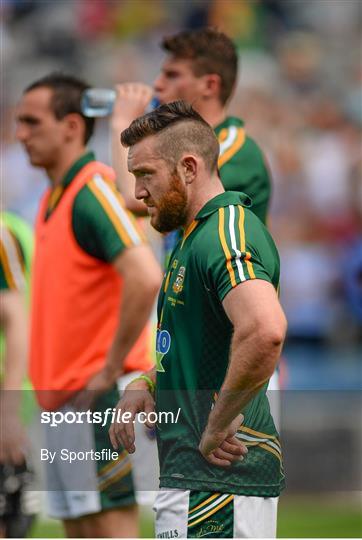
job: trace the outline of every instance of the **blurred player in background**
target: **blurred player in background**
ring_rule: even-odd
[[[227,115],[227,105],[233,93],[237,77],[238,63],[237,52],[231,39],[223,33],[211,28],[199,30],[185,31],[164,39],[161,46],[167,54],[160,73],[155,82],[153,91],[149,86],[138,83],[126,83],[118,86],[118,98],[115,105],[112,121],[114,147],[113,161],[119,187],[124,196],[128,208],[136,213],[145,214],[145,208],[142,202],[136,200],[134,196],[134,181],[127,171],[126,152],[119,151],[119,135],[121,130],[127,128],[131,121],[144,112],[154,94],[161,104],[181,99],[191,104],[214,129],[220,143],[220,153],[218,163],[219,174],[225,190],[241,191],[247,193],[252,200],[252,211],[266,224],[271,188],[270,176],[262,153],[255,141],[246,134],[244,123],[241,119]]]
[[[41,202],[36,224],[35,251],[33,273],[30,366],[30,375],[41,407],[46,410],[71,411],[93,407],[100,412],[113,406],[118,398],[116,380],[126,370],[128,358],[135,370],[135,361],[128,355],[148,320],[160,282],[160,268],[124,206],[114,184],[112,169],[95,160],[95,155],[86,148],[93,131],[94,120],[83,117],[80,106],[81,96],[87,85],[74,77],[55,73],[38,80],[26,88],[18,106],[17,117],[17,137],[24,147],[33,166],[44,168],[51,183]],[[138,536],[137,518],[130,464],[126,453],[121,450],[118,459],[90,462],[88,469],[77,469],[78,478],[74,478],[68,465],[55,464],[48,467],[48,498],[50,515],[63,520],[68,537],[121,537]],[[71,440],[67,432],[47,426],[47,442],[50,447],[77,445],[78,450],[85,450],[89,441],[95,451],[108,447],[107,430],[99,424],[89,424],[75,432],[77,440]],[[86,475],[93,489],[85,490],[76,487]],[[142,369],[143,358],[138,358],[138,369]]]
[[[151,113],[137,119],[121,135],[122,143],[129,148],[128,165],[136,180],[135,196],[147,205],[152,226],[162,234],[182,227],[183,235],[172,254],[158,299],[157,367],[129,385],[118,407],[133,414],[152,410],[154,396],[157,412],[168,411],[174,413],[174,422],[157,422],[161,490],[156,499],[156,536],[163,538],[215,536],[225,538],[276,537],[277,498],[285,483],[279,438],[272,418],[266,393],[268,382],[278,361],[286,330],[286,321],[277,296],[280,272],[278,252],[267,229],[249,209],[250,198],[241,192],[225,192],[219,178],[217,165],[219,145],[212,129],[187,103],[175,102],[160,107]],[[133,423],[112,424],[110,435],[115,449],[122,443],[129,452],[135,451]]]
[[[33,244],[32,232],[28,224],[14,214],[7,212],[0,213],[0,295],[1,357],[0,376],[1,386],[0,399],[1,421],[0,452],[0,536],[9,537],[26,537],[36,514],[39,510],[39,495],[30,489],[34,478],[29,468],[29,444],[24,423],[24,400],[29,397],[30,390],[26,385],[28,342],[28,325],[27,304],[29,289],[29,278]]]

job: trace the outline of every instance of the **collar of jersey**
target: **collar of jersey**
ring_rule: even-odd
[[[90,162],[95,161],[95,156],[93,152],[89,151],[79,158],[70,168],[65,175],[61,184],[64,188],[68,186],[76,176],[83,167]]]
[[[233,116],[230,116],[225,118],[222,122],[215,127],[213,128],[217,135],[223,128],[228,128],[230,125],[239,127],[243,127],[245,122],[241,119]]]
[[[219,208],[224,207],[231,205],[241,205],[245,207],[250,207],[252,204],[250,197],[244,193],[240,192],[228,191],[218,195],[207,202],[204,206],[198,213],[194,219],[199,220],[207,217],[218,210]]]

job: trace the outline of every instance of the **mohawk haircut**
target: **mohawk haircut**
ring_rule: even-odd
[[[165,37],[161,44],[162,49],[173,56],[177,59],[186,59],[191,61],[192,71],[197,78],[207,74],[215,74],[219,75],[221,82],[221,86],[219,99],[223,105],[227,102],[231,95],[236,81],[238,66],[238,59],[235,46],[230,38],[225,34],[214,28],[209,27],[198,30],[183,31],[172,36]]]
[[[161,106],[153,111],[134,120],[129,127],[121,133],[121,142],[123,146],[128,147],[133,146],[148,136],[158,135],[158,145],[156,150],[163,159],[175,165],[184,152],[193,152],[201,157],[210,172],[214,172],[217,168],[217,164],[219,152],[219,144],[212,128],[190,105],[182,101],[176,101]]]

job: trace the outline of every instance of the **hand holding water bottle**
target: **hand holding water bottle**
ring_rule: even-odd
[[[141,83],[124,83],[116,86],[116,98],[113,109],[111,121],[112,129],[116,130],[120,132],[129,126],[132,121],[154,107],[153,100],[153,90],[151,86]]]

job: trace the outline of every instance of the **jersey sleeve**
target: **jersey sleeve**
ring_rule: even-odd
[[[246,135],[242,127],[232,126],[225,130],[224,140],[220,144],[220,154],[218,162],[221,180],[226,191],[241,191],[249,195],[252,200],[252,205],[251,209],[265,225],[267,219],[267,215],[271,194],[271,180],[269,171],[263,154],[256,142],[250,137]]]
[[[245,281],[256,279],[265,280],[275,285],[275,266],[272,252],[264,233],[264,228],[258,219],[242,206],[229,205],[228,207],[219,208],[217,216],[217,232],[213,236],[213,245],[208,246],[206,241],[204,245],[205,260],[207,260],[206,274],[209,282],[208,288],[215,291],[221,302],[230,290]]]
[[[26,285],[24,257],[21,250],[19,243],[9,229],[1,222],[0,229],[0,291],[13,290],[23,291]]]
[[[95,175],[78,194],[74,202],[72,219],[74,234],[79,246],[89,255],[107,262],[112,262],[124,249],[144,243],[145,239],[138,227],[134,218],[125,208],[121,194],[117,190],[113,182],[106,179],[99,175]]]

